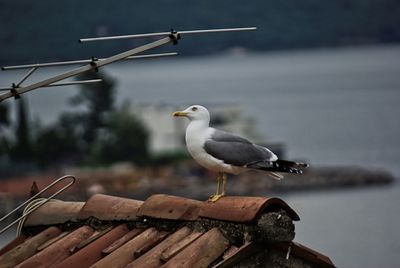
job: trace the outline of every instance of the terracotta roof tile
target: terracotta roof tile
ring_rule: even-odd
[[[199,215],[201,217],[219,220],[237,222],[250,222],[256,220],[262,212],[267,211],[275,210],[280,208],[285,210],[291,218],[293,220],[298,220],[300,219],[296,212],[289,207],[284,201],[278,198],[258,197],[227,196],[215,202],[205,202],[201,208]]]
[[[0,257],[0,263],[3,268],[9,267],[13,267],[18,264],[30,257],[34,255],[37,251],[38,246],[39,246],[50,239],[57,236],[61,233],[60,229],[56,227],[50,227],[31,238],[26,240],[26,241],[10,250],[1,256]]]
[[[252,255],[257,252],[258,248],[253,242],[243,244],[241,247],[237,247],[233,246],[226,251],[223,256],[222,260],[212,267],[215,268],[221,268],[230,267],[237,263],[241,260],[247,257]]]
[[[186,220],[190,221],[198,219],[198,214],[203,203],[203,202],[191,199],[180,197],[168,195],[161,194],[157,194],[152,196],[147,199],[139,209],[138,216],[143,216],[162,219],[179,220]]]
[[[89,199],[85,204],[78,215],[79,219],[86,219],[90,217],[94,217],[100,220],[135,220],[138,209],[142,205],[143,201],[136,200],[100,194],[96,194]]]
[[[207,267],[219,257],[229,246],[229,242],[217,228],[213,228],[199,238],[162,266],[163,268],[186,267]]]
[[[119,268],[125,267],[127,265],[135,259],[134,252],[138,250],[147,244],[149,240],[151,240],[158,236],[160,232],[153,228],[149,228],[141,233],[107,256],[90,267],[95,268],[106,268],[110,267]]]
[[[113,226],[103,226],[104,229],[102,230],[95,230],[92,234],[92,235],[87,238],[74,247],[70,249],[71,254],[74,254],[79,251],[83,248],[95,241],[112,230],[113,228]]]
[[[134,268],[132,267],[139,268],[141,267],[146,268],[153,268],[161,266],[164,262],[161,260],[161,256],[164,251],[171,246],[180,241],[186,237],[191,233],[191,229],[187,227],[183,227],[168,237],[152,249],[142,256],[130,263],[126,268]]]
[[[39,251],[41,251],[45,249],[51,245],[62,239],[66,236],[70,234],[72,232],[68,231],[64,231],[55,237],[50,239],[41,245],[36,249]]]
[[[274,244],[266,244],[258,238],[263,230],[260,226],[260,221],[266,222],[274,235],[287,232],[288,236],[293,232],[293,220],[298,220],[298,215],[283,201],[277,198],[255,197],[225,197],[214,203],[166,195],[153,195],[144,202],[130,199],[97,194],[93,196],[83,205],[78,202],[53,202],[37,211],[23,231],[27,234],[37,234],[30,238],[21,237],[1,251],[0,262],[2,267],[5,255],[14,262],[9,267],[19,263],[18,267],[130,267],[207,267],[211,265],[215,267],[230,267],[240,261],[271,246],[277,252],[286,251],[290,245],[292,254],[320,267],[332,267],[329,258],[294,242]],[[46,215],[50,216],[50,224],[59,226],[43,230],[42,225],[47,225]],[[280,221],[274,221],[280,209],[287,211]],[[63,206],[68,210],[68,217],[60,215]],[[93,225],[92,216],[100,220]],[[294,235],[288,239],[279,241],[290,241]],[[45,235],[52,230],[50,237]]]
[[[235,255],[240,249],[240,248],[234,245],[233,245],[225,251],[222,257],[223,260],[225,260]]]
[[[17,246],[23,243],[27,238],[28,237],[23,234],[21,234],[14,239],[5,245],[0,251],[0,256]]]
[[[169,233],[165,231],[159,231],[156,235],[148,239],[147,239],[146,243],[139,248],[135,250],[133,254],[134,254],[135,259],[139,258],[140,257],[147,252],[153,248],[157,245],[168,236]]]
[[[128,232],[130,231],[125,223],[114,228],[96,240],[96,241],[89,244],[85,247],[76,253],[66,259],[59,264],[53,267],[56,268],[60,268],[83,267],[88,267],[100,260],[103,256],[101,252],[107,247],[114,241],[120,238]]]
[[[83,202],[67,202],[55,200],[52,200],[44,204],[31,214],[27,218],[26,223],[25,221],[25,226],[48,225],[52,225],[57,224],[64,223],[68,221],[73,221],[77,220],[78,213],[79,213],[85,203]]]
[[[294,255],[306,260],[316,265],[316,267],[327,268],[333,268],[335,267],[331,260],[326,256],[299,243],[293,241],[289,243],[281,243],[279,247],[285,251],[287,250],[289,246],[291,247],[290,254],[290,255]]]
[[[24,261],[15,267],[24,268],[51,267],[65,259],[70,256],[70,249],[77,245],[82,241],[87,238],[93,233],[93,229],[87,226],[83,226],[74,231],[62,239],[58,241],[50,246],[29,258]]]
[[[176,255],[181,251],[187,246],[198,238],[203,234],[202,232],[194,231],[192,233],[173,245],[172,245],[162,252],[161,257],[160,255],[161,260],[162,260],[166,262]]]
[[[132,230],[131,230],[120,238],[115,241],[109,246],[102,250],[102,255],[105,256],[111,253],[123,245],[134,237],[138,235],[145,230],[143,229],[134,229]]]

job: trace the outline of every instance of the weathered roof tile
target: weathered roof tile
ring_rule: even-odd
[[[333,268],[335,267],[331,260],[327,256],[305,246],[299,243],[292,241],[293,242],[285,243],[279,243],[281,244],[276,246],[282,250],[287,251],[288,247],[290,247],[290,255],[294,255],[306,260],[313,264],[317,267],[326,268]]]
[[[78,213],[79,213],[85,203],[83,202],[68,202],[56,200],[51,200],[40,207],[28,216],[24,226],[50,225],[59,224],[64,223],[68,221],[73,221],[77,220]]]
[[[100,260],[103,257],[101,251],[107,247],[114,241],[126,234],[129,230],[125,223],[116,227],[82,249],[59,264],[53,268],[60,268],[83,267],[88,267]]]
[[[166,237],[167,237],[169,233],[165,231],[159,231],[156,235],[148,239],[145,244],[140,247],[133,252],[135,258],[138,258],[153,248]]]
[[[113,252],[90,267],[95,268],[107,268],[109,267],[120,268],[124,267],[135,259],[134,252],[139,249],[146,245],[148,241],[153,239],[159,235],[159,231],[154,228],[149,228],[129,241]]]
[[[143,201],[136,200],[125,198],[110,196],[111,195],[96,194],[91,197],[85,204],[81,210],[79,214],[79,219],[86,219],[90,217],[94,217],[100,220],[135,220],[138,208],[142,205]]]
[[[282,200],[278,198],[258,197],[227,196],[215,202],[205,202],[201,208],[199,215],[201,217],[219,220],[237,222],[250,222],[256,220],[260,216],[262,212],[267,211],[275,210],[280,208],[285,210],[291,218],[293,220],[299,220],[299,217],[296,212],[292,209]]]
[[[29,258],[24,261],[15,267],[24,268],[51,267],[65,259],[70,256],[70,249],[78,244],[82,241],[87,238],[93,233],[93,229],[87,226],[83,226],[74,231],[62,239],[58,241],[50,246]]]
[[[22,262],[26,259],[34,255],[37,251],[38,246],[39,246],[50,239],[57,236],[61,233],[60,229],[56,227],[50,227],[35,236],[27,240],[26,241],[10,250],[1,256],[0,257],[0,263],[2,268],[13,267],[18,264]]]
[[[128,232],[120,238],[116,240],[110,245],[104,249],[102,251],[102,255],[105,256],[111,253],[123,245],[134,237],[138,235],[144,231],[144,229],[133,229]]]
[[[163,262],[160,257],[164,250],[185,238],[185,237],[191,233],[191,229],[187,227],[183,227],[168,237],[152,249],[140,257],[129,264],[126,268],[155,268],[161,266]]]
[[[54,237],[52,238],[47,241],[41,245],[36,249],[39,251],[41,251],[45,249],[51,245],[62,239],[66,236],[70,234],[72,232],[70,231],[65,231]]]
[[[23,234],[18,235],[16,238],[12,240],[3,247],[0,251],[0,256],[4,254],[10,250],[23,243],[28,237]]]
[[[87,238],[74,247],[70,249],[70,252],[73,254],[79,251],[83,248],[92,243],[101,237],[109,232],[113,229],[113,226],[105,226],[103,230],[95,230],[90,237]]]
[[[231,267],[235,264],[239,262],[241,260],[247,257],[252,256],[256,251],[257,253],[258,247],[252,242],[248,242],[237,248],[237,247],[233,246],[224,253],[222,260],[213,266],[213,268],[220,268]]]
[[[187,246],[198,238],[203,234],[202,232],[194,231],[192,233],[173,245],[172,245],[162,252],[161,256],[160,256],[162,260],[166,262],[170,259],[176,255],[181,251]]]
[[[191,199],[180,197],[168,195],[161,194],[157,194],[152,196],[147,199],[139,209],[138,216],[143,216],[162,219],[179,220],[185,220],[190,221],[198,219],[198,214],[203,203],[203,202]]]
[[[213,228],[199,238],[162,266],[163,268],[188,267],[207,267],[219,257],[229,246],[229,242],[224,236],[217,228]]]

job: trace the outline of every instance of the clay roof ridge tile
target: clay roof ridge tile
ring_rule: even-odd
[[[225,221],[238,222],[244,223],[248,222],[252,222],[258,219],[263,212],[268,211],[274,211],[278,209],[284,209],[292,220],[299,220],[299,217],[295,211],[291,208],[283,200],[278,198],[260,197],[231,196],[230,196],[226,196],[215,202],[204,202],[199,213],[199,217]]]
[[[198,219],[198,214],[204,202],[196,200],[182,197],[162,194],[153,195],[146,199],[142,206],[141,206],[137,215],[141,217],[149,217],[159,219],[161,219],[191,221]]]
[[[96,194],[89,198],[89,199],[83,206],[78,215],[78,218],[82,220],[87,219],[91,217],[95,217],[99,220],[104,220],[108,221],[113,220],[132,220],[132,221],[137,219],[137,213],[140,207],[144,201],[101,194]]]

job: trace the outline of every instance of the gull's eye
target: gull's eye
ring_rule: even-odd
[[[192,107],[191,110],[193,111],[197,111],[199,109],[196,107]]]

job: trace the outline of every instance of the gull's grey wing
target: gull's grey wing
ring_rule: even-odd
[[[262,162],[266,164],[271,161],[276,160],[276,156],[270,151],[266,148],[253,144],[247,140],[241,137],[227,133],[222,131],[216,130],[214,134],[205,142],[204,147],[205,151],[209,154],[216,158],[224,161],[225,163],[230,164],[237,166],[244,166],[250,164]]]
[[[251,142],[244,138],[236,135],[231,134],[227,132],[216,129],[214,129],[214,133],[212,134],[211,138],[213,141],[230,142],[236,142],[252,144]]]

